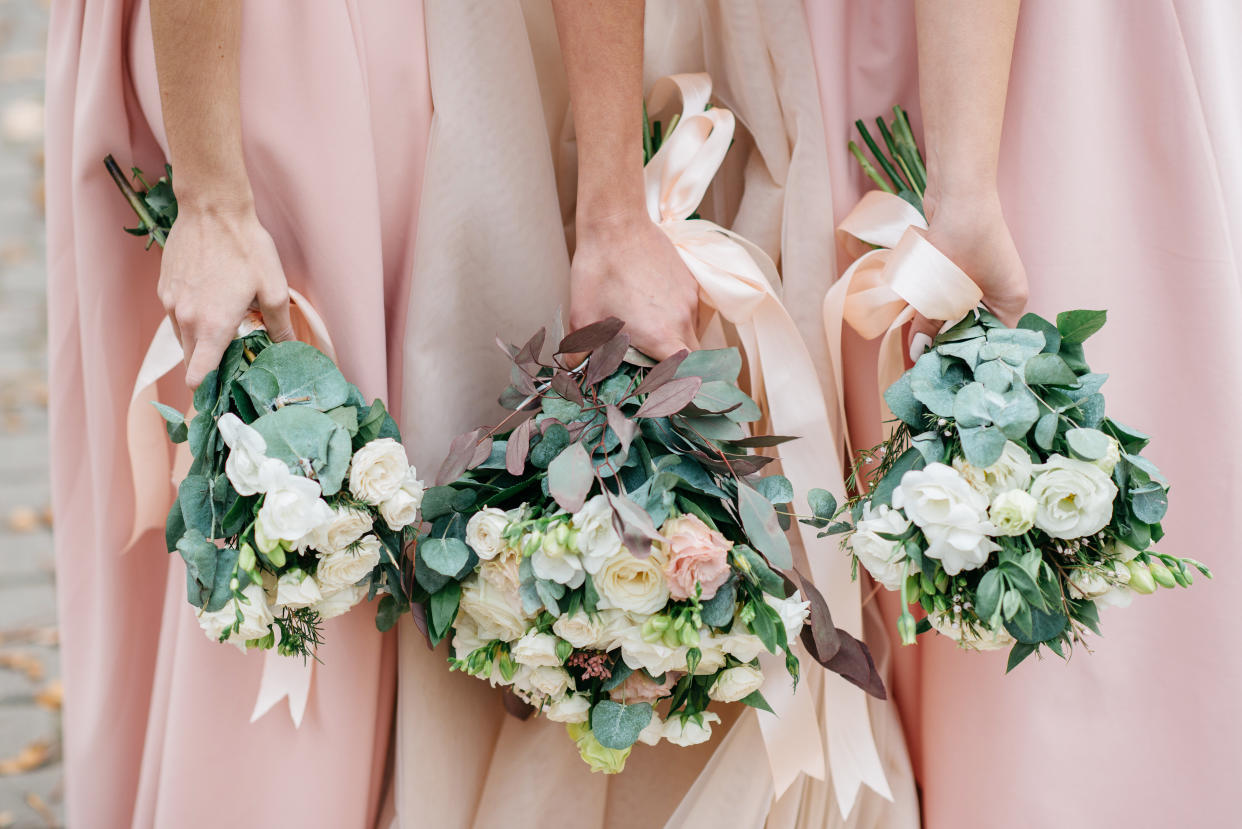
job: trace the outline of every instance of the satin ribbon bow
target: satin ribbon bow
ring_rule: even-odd
[[[163,526],[175,494],[175,479],[182,477],[189,466],[189,452],[184,444],[177,448],[176,458],[164,434],[163,420],[151,403],[157,400],[157,382],[183,362],[184,353],[169,319],[165,318],[157,329],[139,370],[127,414],[127,436],[134,497],[134,510],[130,539],[122,550],[123,555],[146,532]],[[255,721],[284,698],[288,698],[291,717],[296,728],[301,724],[312,681],[313,661],[281,656],[273,649],[264,654],[263,672],[251,721]],[[291,316],[296,337],[317,347],[335,361],[336,357],[332,342],[322,318],[305,297],[291,289]],[[258,326],[250,325],[241,335]]]
[[[763,407],[776,433],[801,437],[791,450],[778,449],[782,470],[798,491],[807,491],[843,469],[819,378],[804,339],[774,290],[780,279],[772,260],[758,247],[710,221],[687,219],[696,210],[731,144],[735,121],[733,113],[720,107],[704,110],[711,96],[711,79],[706,73],[664,77],[654,85],[647,106],[652,117],[681,103],[680,120],[645,169],[647,207],[652,219],[663,229],[699,285],[701,300],[735,328],[748,360],[752,393]],[[874,741],[864,692],[843,680],[827,676],[819,714],[827,724],[827,763],[842,814],[848,816],[863,783],[891,800],[891,794]],[[808,690],[793,694],[781,665],[764,664],[766,682],[763,693],[779,716],[758,713],[777,799],[795,782],[800,772],[824,780],[824,752],[815,705]],[[823,545],[812,528],[798,524],[814,580],[829,602],[836,625],[862,638],[861,599],[847,559],[830,549],[814,555]],[[843,496],[841,481],[836,481],[836,495]]]
[[[838,239],[847,252],[856,254],[874,245],[874,249],[859,255],[827,294],[822,310],[837,384],[838,401],[844,402],[840,343],[844,322],[866,339],[881,337],[877,373],[884,420],[892,416],[881,394],[906,370],[903,328],[918,313],[931,320],[957,321],[973,310],[982,300],[983,294],[975,282],[918,231],[928,229],[922,214],[912,205],[896,195],[877,190],[867,192],[837,228]]]

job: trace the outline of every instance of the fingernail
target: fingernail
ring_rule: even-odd
[[[910,360],[917,361],[922,354],[932,345],[932,338],[925,333],[920,332],[915,334],[912,338],[910,349]]]

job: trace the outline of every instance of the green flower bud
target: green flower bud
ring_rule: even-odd
[[[615,774],[622,771],[632,749],[617,750],[604,747],[594,736],[587,723],[572,723],[567,725],[567,732],[577,745],[581,757],[590,767],[592,771],[608,774]]]
[[[274,567],[279,568],[284,566],[286,562],[286,552],[283,547],[278,545],[265,554]]]
[[[934,581],[937,592],[945,592],[949,586],[950,576],[942,569],[937,572]]]
[[[240,583],[238,578],[234,577],[230,579],[229,586],[231,592],[237,592],[240,587]]]
[[[903,613],[897,620],[897,627],[903,645],[912,645],[916,643],[917,629],[917,622],[911,614],[907,613]]]
[[[572,645],[568,642],[562,639],[558,639],[556,646],[556,653],[557,657],[562,664],[569,658],[573,650]]]
[[[698,629],[688,625],[683,627],[680,633],[680,640],[681,644],[691,646],[697,646],[700,641],[700,635]]]
[[[747,603],[738,611],[738,619],[740,623],[748,626],[755,618],[756,612],[751,604]]]
[[[1172,588],[1176,586],[1176,581],[1172,573],[1164,561],[1155,556],[1151,556],[1148,565],[1150,571],[1156,583],[1165,588]]]
[[[240,546],[238,565],[240,569],[248,572],[254,569],[256,562],[256,554],[253,548],[247,543],[243,542]]]
[[[1156,583],[1150,568],[1137,558],[1127,563],[1131,576],[1128,586],[1136,592],[1144,595],[1153,593],[1156,589]]]
[[[914,603],[918,602],[922,594],[921,585],[921,576],[914,574],[907,578],[906,585],[906,598],[908,603]]]
[[[671,648],[677,648],[681,643],[680,632],[671,627],[663,632],[662,640],[664,645]]]

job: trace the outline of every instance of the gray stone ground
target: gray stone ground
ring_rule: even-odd
[[[0,828],[59,826],[61,821],[60,694],[47,464],[46,307],[43,241],[42,156],[42,113],[47,4],[38,0],[0,0]]]

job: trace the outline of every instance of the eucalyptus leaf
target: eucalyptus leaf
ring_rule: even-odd
[[[755,482],[755,488],[769,500],[773,505],[782,505],[791,503],[794,498],[794,491],[792,485],[788,479],[781,475],[770,475],[761,478]]]
[[[990,410],[999,407],[1000,399],[994,392],[989,393],[983,383],[973,382],[963,386],[957,393],[954,400],[953,417],[959,427],[973,427],[986,426],[992,422]]]
[[[562,508],[571,513],[576,512],[581,509],[595,479],[594,469],[591,459],[586,450],[579,441],[570,444],[553,459],[548,468],[548,485],[551,495]]]
[[[251,425],[266,440],[268,456],[282,460],[291,472],[309,477],[308,472],[312,472],[321,485],[324,495],[333,495],[339,490],[352,456],[352,444],[349,432],[331,417],[308,406],[288,405],[262,416]]]
[[[454,581],[450,581],[439,591],[431,595],[429,602],[429,633],[433,643],[438,644],[448,632],[456,616],[460,602],[461,592],[460,584]]]
[[[740,352],[735,348],[722,348],[724,349],[702,350],[690,352],[677,368],[675,376],[679,378],[700,377],[704,382],[719,381],[735,385],[742,365]]]
[[[529,460],[535,466],[545,470],[550,464],[570,442],[570,434],[564,425],[558,423],[553,425],[544,432],[542,437],[530,451]]]
[[[730,577],[724,584],[719,587],[711,599],[702,602],[700,617],[703,624],[716,628],[723,628],[730,624],[733,620],[736,603],[736,583],[734,578]]]
[[[425,538],[418,545],[416,553],[432,571],[447,576],[455,576],[469,560],[470,550],[463,540],[456,538]]]
[[[210,597],[214,585],[217,554],[217,546],[196,529],[189,529],[177,543],[176,548],[186,565],[188,596],[189,603],[202,609]]]
[[[1130,491],[1131,508],[1138,519],[1148,524],[1155,524],[1162,520],[1167,512],[1168,504],[1167,494],[1162,486],[1154,482]]]
[[[1047,611],[1034,607],[1030,607],[1030,623],[1025,625],[1019,623],[1018,619],[1008,621],[1005,626],[1008,631],[1019,643],[1029,645],[1038,645],[1058,636],[1068,627],[1068,618],[1059,610]]]
[[[884,392],[884,399],[892,413],[907,424],[915,428],[921,428],[926,409],[915,397],[911,389],[911,376],[907,371]]]
[[[1095,429],[1085,428],[1070,428],[1065,434],[1068,445],[1075,456],[1083,460],[1092,461],[1103,459],[1107,453],[1111,444],[1110,438],[1102,432]]]
[[[995,426],[959,427],[958,433],[966,460],[973,465],[980,468],[986,468],[997,462],[1003,452],[1007,436]]]
[[[1018,322],[1018,328],[1040,332],[1045,337],[1045,344],[1043,351],[1047,353],[1057,353],[1060,349],[1062,337],[1060,331],[1049,321],[1034,313],[1026,313]]]
[[[1047,412],[1042,415],[1036,423],[1034,436],[1036,444],[1047,452],[1052,450],[1057,431],[1059,416],[1056,412]]]
[[[944,461],[945,445],[939,432],[929,431],[911,437],[911,446],[921,454],[926,464],[938,463]]]
[[[188,439],[188,428],[183,414],[170,406],[153,401],[152,405],[157,409],[165,421],[166,431],[173,443],[182,443]]]
[[[954,357],[963,361],[974,371],[979,362],[980,350],[985,343],[984,338],[973,338],[973,339],[942,343],[934,349],[942,355]]]
[[[258,411],[269,411],[285,405],[304,405],[323,412],[346,403],[350,393],[350,385],[330,358],[312,346],[298,341],[287,341],[272,344],[258,355],[238,381],[251,397]]]
[[[1104,325],[1107,319],[1107,312],[1102,310],[1097,311],[1087,310],[1074,310],[1060,313],[1057,317],[1057,328],[1060,332],[1065,343],[1074,344],[1080,344],[1097,331]]]
[[[757,549],[777,568],[787,569],[793,566],[792,554],[788,540],[781,528],[774,508],[771,502],[751,486],[738,481],[738,507],[743,527],[751,543]]]
[[[630,748],[637,740],[640,733],[651,721],[653,710],[649,703],[641,703],[626,705],[610,700],[601,700],[590,710],[590,724],[592,733],[603,747],[615,750],[624,750]]]
[[[975,371],[975,379],[992,392],[1001,393],[1008,392],[1013,383],[1015,370],[1002,360],[997,359],[980,362]]]
[[[892,494],[896,487],[900,485],[902,476],[909,471],[923,468],[926,464],[922,455],[918,450],[913,448],[905,451],[892,465],[887,473],[872,489],[869,496],[874,505],[891,505]]]
[[[246,573],[237,569],[239,550],[231,548],[219,548],[214,551],[216,559],[211,590],[203,609],[207,612],[214,612],[224,608],[232,597],[231,583],[234,576],[238,578],[238,589],[242,590],[249,584],[250,578]]]
[[[1003,396],[998,406],[990,402],[990,412],[993,422],[1008,439],[1017,441],[1023,439],[1039,418],[1039,409],[1035,399],[1025,387],[1019,386]]]
[[[693,405],[706,412],[723,413],[731,420],[742,423],[755,421],[762,415],[756,402],[743,392],[732,381],[711,380],[703,383],[693,400]]]
[[[1052,354],[1041,353],[1034,355],[1025,365],[1025,381],[1031,385],[1074,385],[1077,381],[1077,376],[1060,356]]]

